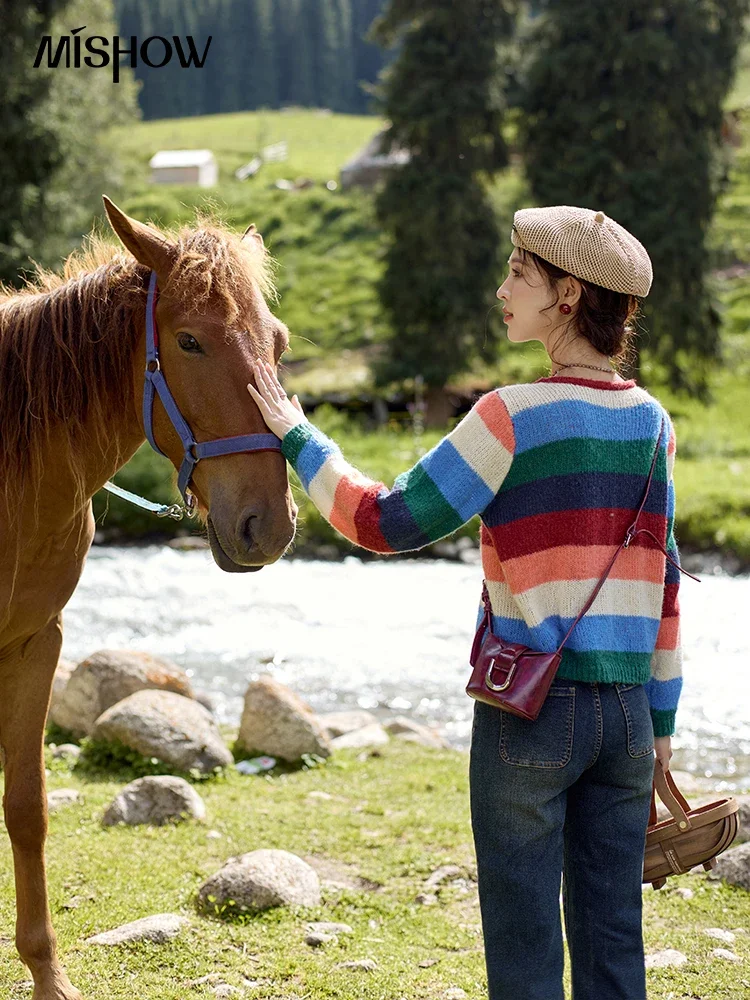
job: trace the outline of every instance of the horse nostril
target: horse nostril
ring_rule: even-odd
[[[253,533],[254,528],[253,521],[257,518],[257,514],[253,513],[248,516],[244,523],[242,532],[243,538],[249,548],[252,548],[256,544]]]

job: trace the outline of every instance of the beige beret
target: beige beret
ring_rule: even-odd
[[[515,213],[511,239],[514,245],[532,252],[576,277],[618,292],[644,297],[649,293],[653,277],[651,260],[644,246],[626,229],[600,211],[572,206],[551,206],[522,209]]]

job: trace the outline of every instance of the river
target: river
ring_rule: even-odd
[[[352,555],[339,562],[288,557],[254,574],[226,574],[217,568],[207,550],[184,551],[154,544],[142,547],[94,546],[90,552],[78,587],[65,610],[63,656],[77,662],[101,648],[132,648],[164,656],[186,668],[194,684],[212,695],[219,721],[238,724],[247,683],[266,670],[306,699],[319,712],[362,706],[383,717],[397,713],[436,725],[456,748],[468,748],[473,703],[463,691],[470,671],[468,659],[480,597],[482,573],[479,564],[423,559],[362,561]],[[705,575],[700,585],[684,577],[680,587],[684,656],[684,684],[678,711],[671,767],[692,772],[706,784],[729,793],[750,791],[750,632],[744,619],[750,604],[750,576]]]

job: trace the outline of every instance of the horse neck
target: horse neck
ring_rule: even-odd
[[[28,304],[29,314],[5,317],[9,328],[17,323],[18,331],[5,330],[31,361],[25,365],[40,372],[33,399],[25,399],[21,387],[29,381],[29,370],[8,370],[6,387],[16,394],[16,410],[35,408],[41,413],[40,427],[35,433],[29,461],[30,476],[23,489],[23,505],[33,508],[34,534],[57,530],[75,520],[88,516],[88,500],[134,453],[145,438],[140,411],[145,345],[145,294],[140,270],[115,267],[113,262],[72,280],[51,292],[41,292]],[[36,307],[45,318],[45,327],[32,313]],[[38,333],[30,335],[27,328],[35,325]],[[5,309],[14,309],[13,302],[5,304]],[[17,468],[22,463],[19,450]]]

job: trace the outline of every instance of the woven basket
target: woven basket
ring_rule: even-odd
[[[651,883],[654,889],[662,888],[668,876],[685,873],[701,863],[706,871],[715,868],[717,856],[728,848],[737,836],[739,804],[734,797],[723,798],[692,809],[677,787],[669,769],[665,772],[659,761],[655,759],[650,815],[645,844],[643,883]],[[656,821],[656,792],[672,816],[660,822]]]

